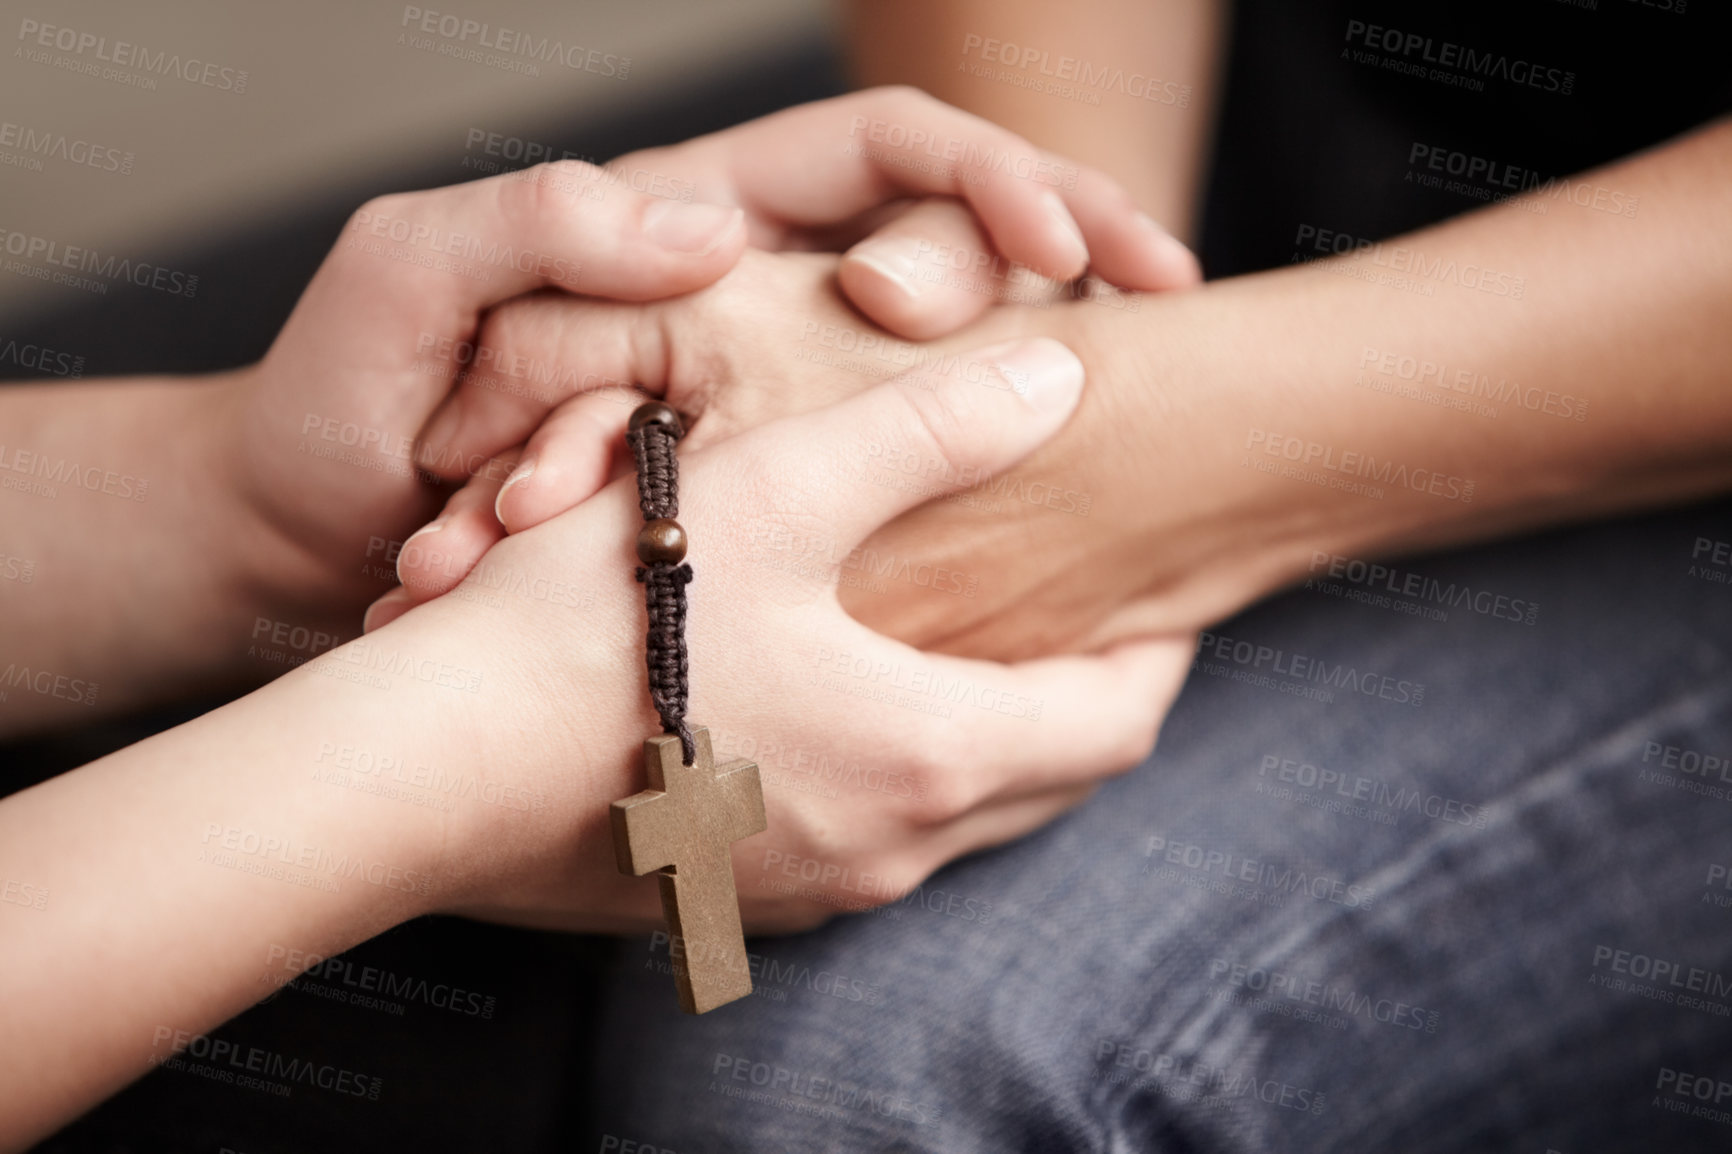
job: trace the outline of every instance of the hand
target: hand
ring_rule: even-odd
[[[879,276],[891,249],[949,253],[948,242],[987,252],[982,223],[1009,256],[1056,275],[1077,275],[1090,258],[1081,235],[1097,242],[1096,268],[1134,288],[1191,284],[1198,274],[1189,252],[1141,216],[1111,180],[1039,153],[1019,138],[908,89],[884,89],[797,108],[682,145],[621,158],[607,173],[571,160],[442,190],[380,198],[357,211],[265,359],[221,390],[216,441],[227,448],[222,490],[240,498],[242,523],[266,526],[256,580],[287,615],[330,614],[339,620],[379,591],[378,543],[399,540],[428,516],[443,494],[426,480],[505,476],[511,459],[449,449],[442,434],[478,387],[445,400],[464,366],[450,359],[451,349],[473,349],[485,308],[536,287],[637,302],[674,296],[710,284],[737,260],[747,233],[778,244],[812,245],[833,228],[854,229],[899,193],[955,193],[966,201],[931,199],[894,219],[843,261],[843,280],[864,308],[929,332],[958,326],[991,302],[987,295],[942,284],[914,299]],[[962,147],[965,160],[939,169],[902,167],[892,147],[868,146],[876,126],[885,124]],[[630,174],[647,165],[698,188],[697,203],[684,203],[635,192]],[[1051,175],[1058,188],[1015,173]],[[417,435],[436,451],[417,451]]]
[[[0,1030],[19,1043],[0,1083],[0,1144],[29,1142],[171,1054],[166,1039],[209,1031],[306,966],[426,912],[446,911],[550,927],[627,930],[656,924],[658,886],[617,873],[609,804],[643,788],[642,742],[659,729],[645,689],[643,588],[633,581],[632,543],[642,523],[630,480],[575,509],[500,544],[462,588],[196,719],[0,801],[0,871],[55,895],[47,912],[24,917],[0,939]],[[777,543],[788,530],[826,533],[847,547],[920,498],[854,480],[872,444],[986,470],[1007,467],[1067,420],[1083,381],[1076,359],[1054,342],[1028,342],[972,355],[989,373],[912,375],[811,416],[780,422],[685,456],[680,517],[690,531],[697,578],[690,588],[691,720],[707,726],[720,753],[752,752],[762,766],[770,828],[731,847],[748,927],[766,931],[814,925],[839,910],[896,900],[947,860],[1039,826],[1111,773],[1141,761],[1191,656],[1188,643],[1132,644],[1106,655],[1005,666],[928,655],[874,634],[845,615],[826,576],[789,563]],[[769,868],[792,862],[817,881],[785,891]],[[108,981],[114,956],[143,958],[126,983]]]
[[[1212,432],[1216,410],[1232,418],[1232,394],[1223,386],[1181,396],[1176,387],[1187,344],[1212,339],[1174,318],[1204,293],[1062,301],[1044,308],[1003,306],[953,338],[925,345],[899,342],[851,313],[835,289],[833,257],[750,253],[718,284],[684,298],[638,308],[533,295],[493,311],[481,340],[504,360],[582,367],[597,378],[636,383],[689,416],[689,448],[845,398],[909,364],[956,357],[972,343],[1051,334],[1079,352],[1093,381],[1071,426],[1020,466],[988,477],[946,477],[938,460],[898,458],[885,449],[867,460],[862,480],[924,494],[985,481],[984,491],[962,500],[929,502],[876,533],[857,553],[809,536],[791,545],[807,563],[834,571],[843,602],[860,619],[911,644],[1003,659],[1094,649],[1128,637],[1191,632],[1258,595],[1268,570],[1252,557],[1242,518],[1215,515],[1239,495],[1251,511],[1264,499],[1244,486],[1256,477],[1226,461],[1210,486],[1198,486],[1199,454],[1244,432]],[[527,441],[522,463],[502,492],[497,477],[478,478],[453,498],[429,533],[416,534],[397,560],[403,586],[374,605],[367,622],[375,627],[411,605],[449,590],[504,533],[533,526],[592,494],[626,464],[617,449],[627,416],[642,394],[606,387],[558,404],[474,390],[450,451],[487,454]]]
[[[892,332],[911,339],[928,339],[955,331],[1013,290],[1006,277],[1013,262],[1044,276],[1070,281],[1088,268],[1122,290],[1151,291],[1192,286],[1201,280],[1199,265],[1188,249],[1139,210],[1119,184],[1099,172],[1038,149],[1017,135],[909,87],[873,89],[797,107],[682,144],[628,154],[607,165],[635,187],[684,186],[702,201],[743,207],[752,246],[766,250],[847,250],[837,275],[843,294],[862,312]]]
[[[1053,658],[1009,666],[925,654],[875,634],[842,611],[828,573],[791,560],[781,543],[788,533],[821,535],[846,550],[923,496],[858,481],[875,446],[947,462],[957,472],[1003,470],[1056,430],[1072,412],[1082,385],[1082,365],[1056,341],[1026,341],[967,354],[978,373],[913,372],[830,407],[682,455],[680,519],[689,531],[697,579],[690,588],[691,720],[710,727],[720,754],[776,750],[778,759],[763,758],[770,832],[737,844],[740,877],[761,877],[770,850],[873,880],[841,895],[854,905],[891,901],[951,858],[1034,829],[1083,796],[1103,775],[1130,767],[1144,756],[1191,659],[1189,640],[1133,643],[1098,657]],[[455,595],[421,606],[329,660],[363,660],[358,653],[436,652],[447,664],[514,671],[482,682],[482,732],[459,742],[481,750],[489,773],[503,767],[525,788],[548,795],[550,819],[489,813],[439,835],[465,881],[441,908],[528,924],[596,929],[645,926],[656,916],[656,887],[616,874],[606,804],[641,788],[641,741],[659,728],[644,689],[642,588],[632,581],[631,543],[641,522],[632,480],[624,478],[592,499],[496,546]],[[836,899],[745,884],[741,894],[750,926],[786,930],[815,923],[837,911]],[[829,799],[776,779],[797,758],[799,764],[869,770]],[[553,581],[594,594],[581,614],[560,599],[522,595]]]
[[[446,411],[462,420],[438,422],[427,452],[434,460],[518,460],[507,479],[494,470],[471,478],[436,519],[412,535],[395,560],[403,586],[382,598],[368,613],[367,626],[374,629],[416,603],[452,589],[507,529],[520,532],[584,501],[630,465],[621,447],[627,418],[643,394],[619,385],[632,381],[651,395],[663,397],[687,417],[686,452],[779,417],[807,412],[853,395],[937,350],[902,344],[858,318],[841,298],[836,282],[837,258],[810,254],[769,255],[749,249],[735,270],[712,289],[648,307],[618,306],[539,293],[507,303],[490,313],[478,343],[496,363],[547,366],[567,378],[614,382],[564,399],[558,392],[507,391],[471,378],[461,383]],[[953,344],[1012,337],[1034,327],[1038,310],[999,308]],[[869,344],[863,360],[834,350]]]
[[[591,165],[567,162],[445,189],[381,197],[355,213],[265,358],[216,392],[216,440],[224,457],[216,492],[239,503],[238,523],[265,527],[265,543],[254,545],[259,584],[274,591],[274,599],[320,613],[353,612],[381,588],[364,563],[370,539],[399,537],[424,520],[442,497],[427,469],[449,477],[484,475],[492,466],[486,454],[434,460],[414,453],[415,437],[453,385],[457,370],[428,351],[473,340],[486,307],[540,286],[638,302],[688,292],[711,282],[730,268],[746,244],[743,214],[739,208],[656,199],[624,188]]]

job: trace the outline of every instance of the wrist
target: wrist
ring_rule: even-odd
[[[1192,607],[1183,615],[1199,626],[1227,615],[1305,576],[1317,554],[1367,556],[1407,541],[1448,535],[1451,526],[1479,515],[1474,468],[1427,412],[1416,415],[1359,386],[1354,371],[1363,341],[1333,318],[1359,318],[1353,288],[1277,273],[1208,284],[1194,291],[1143,298],[1144,308],[1116,328],[1111,320],[1093,322],[1107,332],[1108,386],[1117,403],[1134,407],[1126,420],[1137,431],[1132,458],[1120,466],[1133,496],[1121,512],[1148,549],[1172,554],[1175,545],[1189,548],[1180,568],[1164,563],[1164,599]]]
[[[1308,494],[1270,488],[1257,473],[1237,468],[1230,451],[1243,434],[1234,424],[1249,407],[1255,388],[1231,361],[1235,337],[1225,329],[1222,310],[1205,289],[1122,297],[1116,302],[1079,303],[1056,311],[1066,341],[1083,361],[1089,383],[1072,425],[1046,451],[1065,460],[1092,498],[1089,516],[1077,527],[1087,533],[1087,551],[1075,561],[1085,571],[1118,574],[1112,600],[1119,606],[1102,623],[1089,645],[1103,645],[1128,635],[1191,630],[1241,608],[1284,583],[1285,536],[1300,524],[1294,505]]]
[[[228,373],[211,383],[201,417],[205,432],[210,519],[219,528],[227,598],[246,631],[236,651],[262,659],[244,663],[248,674],[273,676],[359,634],[364,607],[396,583],[385,544],[370,552],[365,536],[354,546],[317,531],[294,507],[313,502],[315,471],[321,463],[305,453],[306,444],[284,446],[271,418],[260,416],[264,362]],[[383,525],[370,541],[377,545],[389,534]],[[285,470],[280,462],[286,453],[293,469]],[[370,478],[359,476],[352,483],[365,486]]]
[[[536,713],[540,686],[517,682],[500,669],[498,653],[523,651],[512,631],[493,621],[490,646],[470,606],[432,602],[386,627],[330,650],[254,695],[289,694],[274,706],[274,715],[318,719],[295,738],[286,779],[293,782],[298,805],[330,814],[341,829],[326,836],[366,848],[368,860],[388,862],[387,894],[400,920],[466,905],[488,890],[489,879],[509,862],[552,808],[526,749],[514,748],[513,735],[526,731],[520,710]]]
[[[1347,398],[1306,377],[1306,324],[1268,294],[1239,292],[1234,281],[1191,290],[1074,304],[1052,310],[1050,322],[1084,362],[1089,384],[1072,424],[1030,462],[1064,472],[1091,497],[1088,517],[1048,533],[1049,539],[1069,541],[1070,571],[1094,574],[1096,601],[1113,607],[1078,647],[1093,648],[1131,636],[1191,631],[1230,615],[1299,577],[1316,551],[1386,534],[1391,507],[1288,476],[1272,476],[1261,457],[1248,450],[1316,418],[1326,403],[1336,408],[1327,416],[1346,440],[1372,443],[1377,435]]]
[[[160,558],[147,577],[135,582],[139,627],[146,632],[156,627],[145,622],[171,623],[186,642],[170,653],[160,653],[139,686],[141,703],[167,691],[183,695],[222,690],[279,673],[291,660],[273,666],[248,654],[260,618],[283,618],[283,574],[292,572],[283,543],[249,501],[233,415],[248,369],[202,377],[166,379],[127,385],[122,395],[136,398],[138,408],[122,417],[143,459],[156,458],[148,499],[152,517],[151,548]]]
[[[440,863],[434,909],[538,922],[547,910],[569,910],[615,874],[607,805],[636,790],[640,741],[659,728],[642,689],[641,587],[634,582],[628,553],[633,535],[625,504],[598,495],[584,507],[497,543],[460,587],[319,659],[325,674],[389,696],[397,718],[375,786],[401,810],[436,816]],[[361,753],[339,749],[334,756],[353,781]],[[618,558],[593,543],[610,538],[620,541]]]

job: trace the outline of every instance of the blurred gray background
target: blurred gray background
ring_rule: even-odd
[[[296,0],[292,3],[104,0],[6,2],[0,24],[8,43],[0,75],[0,215],[0,228],[140,260],[176,260],[201,277],[200,294],[222,292],[196,260],[251,231],[394,187],[452,183],[482,174],[462,166],[471,129],[499,133],[576,150],[651,143],[630,126],[658,120],[674,131],[730,107],[730,96],[767,108],[802,97],[833,64],[829,8],[823,0],[471,0],[407,5],[376,0]],[[87,307],[93,294],[8,271],[0,257],[0,337],[46,315]],[[593,71],[477,47],[481,32],[455,39],[421,33],[417,11],[490,25],[485,37],[498,44],[501,28],[524,34],[528,44],[580,45]],[[25,131],[98,147],[105,160],[92,166],[23,147]],[[406,42],[408,34],[436,44],[470,48],[525,70],[428,51]],[[207,85],[160,72],[176,57],[217,66]],[[108,150],[131,155],[130,172],[106,171]],[[38,39],[49,26],[73,51],[42,47]],[[75,70],[68,64],[125,74],[126,80]]]

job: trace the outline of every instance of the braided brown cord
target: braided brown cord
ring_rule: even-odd
[[[636,568],[636,579],[645,585],[648,620],[646,655],[650,695],[667,733],[679,736],[684,764],[691,765],[695,759],[695,744],[685,718],[689,692],[689,663],[685,632],[687,601],[684,587],[695,578],[690,563],[655,562]],[[678,468],[674,450],[679,434],[667,425],[651,423],[627,433],[627,441],[636,459],[640,506],[645,522],[676,517],[678,510]]]
[[[661,518],[676,518],[678,514],[678,468],[673,448],[680,435],[666,424],[647,424],[627,434],[627,441],[634,454],[640,495],[640,508],[645,521]]]

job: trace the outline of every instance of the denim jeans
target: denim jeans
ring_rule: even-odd
[[[878,912],[843,915],[813,933],[751,942],[759,970],[755,996],[695,1019],[676,1011],[665,940],[625,942],[608,969],[590,1148],[696,1151],[1563,1151],[1727,1149],[1732,1138],[1732,718],[1732,585],[1724,584],[1732,508],[1716,504],[1370,567],[1350,558],[1317,560],[1312,581],[1212,629],[1150,759],[1062,819],[1019,842],[951,864],[908,899]],[[740,886],[812,884],[805,863],[774,862]]]

